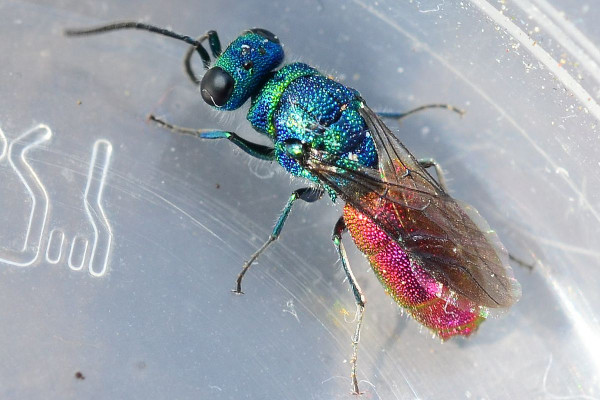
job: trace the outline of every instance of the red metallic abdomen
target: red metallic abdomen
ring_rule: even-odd
[[[458,303],[447,301],[442,294],[448,291],[417,263],[410,260],[407,254],[396,241],[392,240],[383,230],[370,219],[348,204],[344,207],[344,219],[347,227],[354,241],[360,250],[368,257],[372,267],[388,294],[401,306],[405,308],[416,320],[431,330],[438,336],[444,340],[456,335],[468,336],[476,330],[481,322],[485,321],[485,308],[471,309],[459,307],[453,304],[460,304],[460,297]]]

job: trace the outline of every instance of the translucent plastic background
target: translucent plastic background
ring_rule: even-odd
[[[534,272],[516,268],[524,296],[503,318],[488,320],[474,337],[441,343],[400,312],[383,291],[362,255],[347,241],[350,259],[368,300],[359,356],[359,376],[365,399],[600,399],[600,290],[600,143],[598,134],[600,83],[600,6],[594,1],[557,0],[287,1],[4,1],[0,1],[0,350],[0,397],[15,399],[324,399],[351,398],[349,372],[354,304],[329,237],[341,210],[327,199],[294,209],[281,238],[246,276],[244,297],[229,293],[242,264],[264,241],[291,191],[304,183],[291,180],[277,165],[255,161],[226,143],[205,142],[172,134],[145,121],[150,112],[184,126],[228,129],[254,140],[266,140],[249,128],[243,111],[225,114],[209,109],[182,71],[181,60],[186,48],[182,43],[147,33],[127,31],[80,39],[65,39],[62,29],[127,19],[141,20],[194,36],[217,29],[224,45],[249,26],[275,31],[285,45],[288,61],[303,60],[357,89],[374,109],[403,111],[430,102],[447,102],[469,110],[463,118],[442,110],[424,112],[391,127],[417,157],[435,157],[446,169],[453,195],[476,206],[514,255],[535,263]]]

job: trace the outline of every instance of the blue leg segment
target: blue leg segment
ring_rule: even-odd
[[[421,106],[403,113],[393,112],[378,112],[377,114],[382,117],[385,118],[397,119],[400,120],[408,116],[413,114],[427,109],[438,108],[446,109],[455,112],[461,116],[462,116],[467,112],[463,110],[448,104],[429,104],[427,105]]]
[[[319,200],[323,195],[325,191],[321,188],[312,188],[311,187],[298,189],[292,193],[284,209],[280,215],[273,229],[272,233],[268,239],[250,258],[244,265],[236,281],[236,287],[232,291],[237,294],[243,294],[241,285],[244,276],[250,267],[256,260],[279,236],[295,202],[299,199],[309,203]]]
[[[275,159],[274,149],[270,147],[254,143],[242,138],[233,132],[204,129],[195,129],[176,126],[159,119],[153,115],[149,115],[148,119],[174,132],[194,136],[203,139],[226,139],[230,141],[248,154],[258,159],[269,161],[274,161]]]
[[[221,46],[217,31],[211,30],[196,39],[197,42],[201,43],[208,39],[210,49],[215,60],[220,56],[221,52]],[[193,69],[191,65],[191,59],[192,55],[196,52],[196,46],[190,46],[184,57],[184,67],[187,75],[194,84],[199,85],[201,81],[197,76]],[[204,66],[207,69],[209,65],[205,61]]]
[[[361,394],[359,390],[356,369],[357,371],[357,361],[358,345],[360,338],[360,332],[362,324],[366,299],[350,267],[345,249],[342,242],[342,235],[347,229],[342,215],[335,226],[332,238],[337,251],[345,273],[354,295],[357,308],[356,319],[357,324],[352,338],[353,354],[350,361],[351,367],[352,393],[356,395]]]
[[[434,167],[436,174],[438,178],[438,183],[446,193],[448,193],[448,189],[444,173],[440,165],[432,158],[426,158],[424,159],[419,159],[418,162],[423,168],[429,168]]]

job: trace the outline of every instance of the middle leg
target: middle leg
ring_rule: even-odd
[[[441,186],[444,192],[448,193],[448,189],[443,170],[439,164],[435,159],[431,158],[427,158],[425,159],[419,159],[418,162],[420,166],[426,169],[429,168],[434,167],[438,180],[439,185]]]
[[[236,287],[232,291],[237,294],[243,294],[241,285],[244,276],[254,261],[276,240],[277,240],[285,223],[294,203],[299,199],[309,203],[319,200],[323,195],[325,191],[321,188],[316,188],[309,187],[296,190],[291,195],[283,211],[279,217],[268,240],[256,251],[244,265],[236,281]]]
[[[377,112],[378,115],[384,118],[389,118],[394,119],[401,120],[406,117],[413,114],[427,109],[438,108],[446,109],[454,112],[458,114],[462,117],[466,112],[466,111],[458,108],[449,104],[427,104],[408,111],[403,113],[397,112]]]

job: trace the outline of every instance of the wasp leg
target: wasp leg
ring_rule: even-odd
[[[201,43],[208,39],[210,48],[212,54],[215,59],[219,57],[221,53],[221,46],[219,38],[217,32],[213,30],[210,30],[203,35],[197,38],[196,40]],[[190,46],[187,51],[184,57],[184,66],[186,73],[190,79],[194,84],[199,85],[200,81],[194,71],[191,65],[191,57],[196,50],[196,46]],[[209,69],[209,64],[203,59],[203,64],[205,69]]]
[[[262,160],[271,161],[275,160],[274,148],[254,143],[242,138],[233,132],[204,129],[195,129],[176,126],[159,119],[153,115],[149,115],[148,119],[155,122],[161,126],[174,132],[194,136],[203,139],[227,139],[233,143],[246,153],[254,157]]]
[[[532,264],[530,264],[516,257],[509,253],[509,259],[518,265],[519,267],[524,268],[530,271],[530,272],[533,271],[534,267],[534,265]]]
[[[429,158],[427,159],[419,159],[418,162],[422,168],[428,168],[433,167],[435,168],[439,183],[442,188],[445,192],[449,192],[447,186],[443,171],[441,167],[434,159]],[[535,266],[522,260],[516,257],[509,253],[509,259],[521,267],[526,269],[532,271]]]
[[[418,161],[421,167],[426,168],[434,167],[438,178],[438,182],[444,191],[444,192],[448,192],[448,189],[444,173],[440,165],[434,159],[430,158],[420,159]]]
[[[309,203],[319,200],[323,195],[325,191],[321,188],[316,188],[309,187],[296,190],[291,195],[284,209],[278,219],[269,238],[250,258],[244,265],[236,280],[236,287],[232,291],[237,294],[243,294],[241,286],[243,278],[246,273],[252,264],[274,241],[278,239],[285,222],[287,219],[294,203],[299,199]]]
[[[467,112],[454,106],[447,104],[427,104],[429,105],[424,105],[408,111],[403,113],[393,112],[378,112],[377,114],[382,117],[400,120],[410,115],[418,112],[423,110],[435,108],[441,108],[449,110],[458,113],[461,117]]]
[[[360,338],[360,332],[363,318],[366,299],[350,267],[345,249],[342,242],[342,234],[347,231],[346,226],[342,215],[335,226],[332,238],[342,264],[344,270],[354,295],[357,308],[356,320],[357,324],[355,330],[352,340],[353,354],[350,362],[352,367],[351,372],[352,386],[353,394],[358,395],[360,394],[357,378],[356,369],[357,361],[358,345]]]

